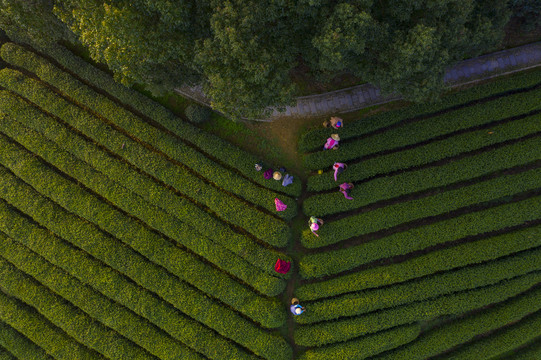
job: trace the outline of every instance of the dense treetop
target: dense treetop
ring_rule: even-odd
[[[345,71],[382,88],[384,92],[397,92],[414,101],[436,96],[443,88],[442,80],[444,69],[455,61],[488,51],[499,43],[510,14],[505,0],[184,0],[0,0],[0,25],[11,37],[45,45],[58,40],[79,41],[88,49],[93,59],[106,64],[124,84],[147,83],[155,93],[167,91],[183,83],[202,84],[205,91],[212,99],[214,108],[232,116],[258,116],[268,105],[284,105],[291,102],[296,90],[290,74],[301,65],[310,69],[312,76],[323,81]]]

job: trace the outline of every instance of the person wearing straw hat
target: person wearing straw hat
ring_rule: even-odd
[[[324,150],[333,149],[335,150],[338,149],[340,138],[338,134],[332,134],[331,137],[328,138],[323,148]]]
[[[277,181],[281,180],[282,179],[282,175],[279,171],[275,171],[273,174],[273,179]]]
[[[354,187],[353,183],[342,183],[339,187],[339,191],[343,194],[346,199],[354,199],[350,196],[350,192]]]
[[[290,311],[296,316],[301,315],[305,310],[305,308],[299,304],[299,300],[297,298],[293,298],[291,302]]]
[[[316,232],[319,228],[319,224],[323,225],[324,221],[321,219],[311,216],[309,220],[309,225],[310,229],[314,235],[319,236]]]
[[[328,128],[330,126],[335,129],[339,129],[342,128],[344,123],[342,119],[338,117],[332,117],[323,123],[323,126]]]

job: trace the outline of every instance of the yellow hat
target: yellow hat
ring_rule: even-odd
[[[332,133],[331,138],[336,141],[340,141],[340,138],[338,134],[333,134]]]
[[[276,180],[280,180],[282,178],[282,174],[278,171],[275,171],[273,174],[273,178]]]

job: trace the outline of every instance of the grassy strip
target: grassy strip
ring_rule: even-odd
[[[118,228],[117,234],[125,244],[140,252],[146,259],[101,232],[98,228],[66,211],[15,177],[4,168],[0,168],[0,196],[38,221],[41,225],[50,229],[65,239],[103,259],[107,263],[111,261],[120,269],[129,269],[129,264],[124,265],[121,260],[126,257],[144,272],[153,270],[162,277],[168,277],[167,273],[155,265],[161,265],[175,275],[209,295],[221,301],[266,327],[280,327],[285,321],[285,312],[278,300],[264,297],[256,294],[223,273],[203,263],[166,240],[154,241],[161,239],[150,232],[139,231],[128,224],[137,225],[126,218],[115,218],[114,214],[109,212],[98,213]],[[77,196],[69,196],[64,192],[64,200],[78,205],[80,210],[85,208],[89,211],[97,211],[93,204],[82,204]]]
[[[471,156],[440,166],[427,168],[382,178],[378,178],[355,187],[351,192],[352,200],[345,199],[343,195],[337,191],[330,193],[313,196],[305,200],[303,204],[304,213],[311,216],[323,216],[356,209],[371,203],[425,190],[442,187],[461,181],[465,181],[488,174],[541,159],[541,135],[529,139]]]
[[[411,342],[418,336],[421,330],[419,324],[413,324],[397,327],[392,329],[369,335],[353,340],[337,344],[324,347],[309,349],[299,357],[299,360],[323,360],[352,359],[361,360],[378,354]]]
[[[0,273],[2,277],[2,287],[7,294],[17,298],[36,309],[41,314],[54,324],[89,348],[93,349],[110,359],[156,359],[153,355],[127,338],[108,327],[80,309],[65,300],[41,284],[19,270],[0,256]],[[111,326],[115,320],[111,319]]]
[[[19,332],[5,322],[0,321],[0,345],[13,355],[12,359],[16,358],[30,360],[52,360],[53,358],[48,355],[45,351]]]
[[[85,345],[112,359],[126,359],[131,358],[152,359],[156,357],[162,359],[188,358],[193,359],[203,359],[204,358],[173,340],[127,309],[107,299],[43,260],[31,252],[26,251],[12,242],[5,241],[0,252],[16,251],[11,257],[17,259],[17,265],[0,256],[0,269],[3,279],[2,285],[7,292],[35,308],[52,322]],[[37,279],[16,266],[26,263],[25,268],[38,275]]]
[[[75,359],[86,360],[105,360],[106,358],[94,351],[87,348],[58,328],[52,324],[45,318],[30,307],[0,291],[0,319],[9,325],[46,351],[49,355],[56,359],[65,360],[71,360]]]
[[[175,340],[155,326],[129,309],[134,306],[123,306],[137,300],[149,307],[153,307],[158,303],[162,303],[155,297],[146,293],[140,297],[132,295],[144,293],[141,291],[133,291],[134,284],[130,284],[126,278],[121,282],[118,275],[114,276],[117,287],[124,287],[124,293],[123,304],[114,301],[69,274],[19,243],[0,233],[0,255],[23,273],[27,274],[43,285],[43,292],[51,292],[61,297],[82,310],[94,319],[129,339],[160,359],[173,359],[186,358],[203,359],[203,357],[189,348],[185,344]],[[176,325],[182,327],[186,334],[180,341],[184,340],[207,358],[220,359],[224,356],[241,359],[251,359],[251,356],[228,341],[212,335],[211,331],[200,326],[192,325],[193,321],[187,320],[177,316],[172,316],[170,321],[182,319]],[[112,278],[102,276],[101,279],[93,279],[92,283],[103,282],[111,282]],[[90,274],[91,270],[85,267],[83,262],[78,264],[89,273],[87,278],[97,273]],[[194,334],[198,334],[198,343],[188,339]],[[163,319],[168,317],[165,311]],[[159,306],[155,310],[164,308]]]
[[[33,131],[11,119],[11,115],[25,123],[40,123],[40,127],[47,127],[48,133],[57,134],[59,144],[85,151],[90,151],[81,138],[70,132],[52,119],[22,103],[9,94],[0,91],[0,109],[5,110],[9,107],[9,116],[4,117],[2,131],[34,153],[40,156],[57,168],[76,179],[114,204],[180,243],[226,271],[242,279],[264,294],[273,296],[282,292],[286,282],[269,274],[275,271],[273,267],[277,258],[287,258],[278,253],[255,244],[245,237],[237,236],[244,241],[239,244],[245,251],[237,250],[240,254],[251,259],[249,263],[222,246],[223,243],[217,243],[178,221],[176,217],[147,201],[131,191],[130,187],[121,180],[128,175],[124,172],[119,172],[117,177],[122,183],[115,182],[89,165],[63,150],[56,144],[46,140],[42,135]],[[119,161],[109,157],[104,168],[111,172]],[[265,273],[259,266],[266,265]],[[92,157],[96,157],[96,152],[91,152]]]
[[[332,222],[325,223],[318,232],[320,236],[316,237],[308,230],[303,231],[301,241],[305,247],[312,248],[330,245],[351,238],[391,228],[400,224],[429,217],[441,215],[461,208],[491,201],[538,188],[541,183],[541,167],[517,174],[507,175],[441,193],[431,196],[405,202],[398,203],[375,209],[375,210],[354,215]]]
[[[340,182],[357,182],[379,174],[383,174],[426,164],[509,140],[519,138],[529,134],[541,131],[541,115],[538,114],[491,127],[489,130],[483,129],[462,134],[414,148],[372,158],[350,165],[344,173],[340,175]],[[312,176],[308,180],[307,185],[308,191],[320,191],[334,188],[338,185],[334,180],[334,172],[326,172],[325,174]]]
[[[422,359],[431,357],[457,345],[461,344],[470,340],[476,336],[501,327],[512,322],[517,321],[534,312],[538,311],[541,307],[541,288],[537,287],[529,291],[508,301],[496,304],[489,308],[469,316],[464,317],[434,329],[420,336],[417,340],[397,349],[375,357],[374,360],[399,360]]]
[[[38,253],[49,261],[110,298],[126,306],[136,313],[146,318],[165,331],[189,346],[197,349],[201,352],[217,352],[222,354],[231,353],[231,343],[200,324],[205,324],[220,334],[242,345],[265,358],[272,359],[289,359],[291,350],[282,338],[272,335],[196,290],[186,285],[175,277],[165,274],[157,266],[149,266],[120,252],[118,256],[129,260],[131,265],[123,268],[117,267],[117,263],[110,262],[112,269],[83,251],[76,249],[50,233],[27,220],[8,207],[4,202],[0,202],[0,214],[6,222],[0,224],[0,229],[20,243]],[[191,320],[169,306],[165,301],[195,320]],[[158,298],[148,291],[158,294]],[[208,349],[201,350],[201,346]]]
[[[507,227],[516,226],[528,221],[539,219],[539,203],[541,196],[535,196],[523,201],[507,204],[476,212],[466,214],[450,219],[408,230],[352,247],[323,253],[307,255],[301,258],[299,266],[301,275],[305,278],[320,277],[346,271],[367,263],[377,260],[406,254],[440,244],[503,229]]]
[[[306,346],[319,346],[348,340],[357,337],[387,329],[400,325],[426,320],[434,319],[440,316],[465,313],[494,303],[503,301],[524,292],[541,281],[541,272],[534,272],[510,280],[506,280],[494,285],[409,304],[338,321],[333,321],[297,327],[294,334],[296,344]]]
[[[540,338],[535,339],[528,345],[524,348],[517,351],[513,351],[511,352],[495,358],[493,359],[504,360],[504,359],[511,360],[524,360],[541,359],[541,336]]]
[[[539,311],[520,320],[521,321],[503,329],[500,329],[495,333],[469,344],[463,346],[457,350],[439,357],[437,359],[453,359],[476,360],[483,358],[491,358],[512,350],[540,336],[541,336],[541,311]]]
[[[539,88],[528,92],[516,94],[496,99],[490,102],[468,107],[454,111],[389,130],[383,133],[349,143],[341,144],[338,151],[321,151],[304,156],[304,167],[314,170],[332,166],[335,161],[346,161],[370,154],[415,144],[460,130],[501,120],[514,116],[521,115],[540,108],[541,88]]]
[[[461,267],[493,260],[521,251],[541,246],[541,226],[534,227],[483,239],[432,252],[390,265],[374,267],[358,272],[315,283],[305,284],[295,290],[295,296],[305,301],[314,300],[362,290],[381,287]]]
[[[139,118],[132,113],[77,80],[67,73],[54,66],[47,60],[13,43],[9,43],[2,46],[1,57],[9,63],[21,67],[35,74],[44,81],[58,89],[63,93],[99,114],[131,134],[185,165],[215,185],[270,211],[275,212],[274,199],[280,196],[281,200],[288,205],[288,209],[277,214],[291,220],[296,214],[296,202],[290,198],[256,185],[239,174],[230,171],[207,157],[203,154],[179,140],[172,135],[163,132]]]
[[[354,316],[370,312],[453,293],[490,285],[511,278],[537,270],[541,270],[541,247],[537,249],[520,253],[512,256],[478,265],[466,267],[453,271],[442,273],[412,281],[394,285],[389,287],[379,288],[318,301],[311,303],[303,303],[307,310],[305,316],[295,318],[298,323],[305,324],[335,319],[342,317]]]
[[[507,77],[490,83],[478,85],[469,89],[465,90],[443,97],[436,103],[426,103],[414,104],[407,107],[374,115],[352,123],[348,123],[340,132],[341,139],[347,139],[357,137],[391,125],[407,119],[430,114],[456,106],[510,91],[531,87],[536,85],[541,82],[541,69],[517,74],[511,77]],[[320,128],[315,130],[304,133],[300,139],[298,146],[300,151],[306,152],[320,149],[328,136],[337,130],[333,129]]]
[[[85,81],[97,88],[102,89],[123,103],[150,118],[174,133],[180,138],[189,142],[218,160],[222,163],[235,169],[244,176],[264,187],[296,197],[301,196],[301,183],[297,178],[290,186],[284,187],[278,182],[264,179],[260,173],[254,170],[254,164],[261,160],[256,157],[221,139],[202,130],[179,118],[162,106],[149,98],[114,81],[112,77],[79,58],[62,46],[48,48],[48,54],[65,67]]]
[[[181,191],[191,198],[209,208],[223,219],[235,225],[243,228],[258,238],[274,246],[281,247],[287,245],[291,236],[291,231],[285,222],[260,211],[241,200],[227,194],[205,182],[181,167],[175,165],[166,159],[117,131],[102,121],[59,96],[37,80],[31,79],[16,71],[9,69],[2,69],[0,73],[0,84],[26,98],[73,126],[127,161],[169,185]]]

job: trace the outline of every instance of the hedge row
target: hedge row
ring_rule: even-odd
[[[297,327],[294,334],[295,344],[305,346],[319,346],[348,340],[357,337],[409,323],[434,319],[440,316],[460,314],[492,304],[509,298],[526,291],[533,286],[541,282],[541,272],[537,271],[510,280],[506,280],[494,285],[475,289],[423,301],[413,303],[338,321],[333,321]]]
[[[509,326],[472,343],[465,345],[457,350],[439,357],[441,360],[446,359],[455,359],[476,360],[484,358],[491,358],[512,350],[540,336],[541,336],[541,311],[530,315],[516,323]]]
[[[541,337],[533,340],[531,344],[528,345],[522,349],[513,351],[512,353],[509,353],[494,359],[503,360],[524,360],[541,359]]]
[[[349,216],[333,222],[326,222],[318,232],[319,237],[314,236],[309,230],[303,231],[301,241],[306,248],[314,248],[332,244],[355,237],[379,231],[412,221],[440,215],[466,207],[495,200],[538,188],[541,183],[541,168],[535,169],[512,175],[506,175],[457,189],[418,199],[394,204],[371,211]]]
[[[257,185],[240,175],[225,168],[193,148],[187,145],[171,134],[161,131],[119,105],[77,80],[67,73],[54,66],[48,61],[32,52],[12,43],[2,45],[1,57],[9,63],[21,67],[35,74],[42,80],[58,89],[76,102],[82,104],[126,131],[131,135],[143,141],[176,160],[208,180],[209,182],[254,204],[275,213],[274,200],[279,194]],[[278,213],[279,216],[290,219],[296,215],[296,205],[294,200],[288,197],[280,196],[282,201],[288,205],[288,210]]]
[[[197,359],[205,358],[175,341],[127,309],[109,300],[52,266],[48,266],[47,262],[29,251],[21,250],[20,246],[11,247],[4,243],[1,250],[2,255],[10,251],[21,252],[10,256],[16,259],[17,265],[0,256],[0,272],[2,276],[2,285],[7,293],[32,306],[56,325],[78,340],[84,345],[97,351],[111,359],[155,359],[154,356],[165,360],[182,358]],[[27,262],[25,269],[34,268],[31,275],[16,267]],[[40,276],[37,278],[29,277],[36,274]]]
[[[140,272],[140,276],[149,276],[148,281],[152,281],[151,273],[166,279],[171,276],[160,265],[173,274],[207,294],[221,301],[266,327],[280,327],[285,321],[286,315],[278,300],[264,297],[256,294],[218,270],[201,262],[196,258],[167,241],[156,241],[161,239],[149,231],[145,233],[143,228],[139,230],[126,225],[134,222],[123,218],[116,218],[112,212],[101,212],[100,215],[118,229],[113,232],[121,238],[122,244],[105,234],[92,224],[63,209],[18,179],[2,167],[0,171],[0,197],[30,216],[43,226],[107,263],[125,273]],[[70,196],[64,191],[63,199],[91,212],[98,209],[91,204],[83,204],[78,196]],[[51,191],[52,185],[42,184],[49,186]],[[124,259],[130,259],[127,264]],[[132,269],[136,264],[138,269]]]
[[[419,324],[413,324],[398,327],[385,331],[365,336],[358,339],[324,347],[309,349],[299,357],[299,360],[323,360],[352,359],[361,360],[378,354],[411,342],[418,336],[421,330]]]
[[[524,114],[540,108],[541,88],[524,93],[514,94],[485,103],[467,107],[392,129],[388,130],[383,133],[374,135],[370,137],[340,145],[339,151],[321,151],[304,156],[304,167],[314,170],[332,166],[335,161],[347,161],[371,154],[415,144],[475,126],[482,125]]]
[[[272,335],[196,290],[179,281],[173,276],[160,274],[159,268],[146,266],[140,262],[133,262],[127,271],[111,263],[112,269],[83,251],[74,248],[55,236],[32,223],[9,208],[4,202],[0,202],[0,214],[5,221],[0,225],[0,229],[18,242],[31,249],[49,261],[110,298],[122,304],[150,321],[184,343],[202,353],[213,352],[215,358],[218,354],[235,353],[235,347],[228,341],[200,324],[205,324],[223,336],[240,344],[267,359],[289,359],[291,350],[282,338]],[[170,303],[184,314],[171,308]],[[185,314],[197,321],[186,318]]]
[[[368,269],[350,274],[337,277],[329,280],[305,284],[295,290],[295,296],[305,301],[314,300],[362,290],[376,288],[402,282],[436,273],[496,259],[521,251],[541,246],[541,225],[516,231],[492,237],[483,238],[479,240],[458,245],[454,247],[433,251],[401,262],[383,266],[372,267]]]
[[[111,157],[99,156],[102,151],[99,147],[91,146],[76,134],[69,131],[47,116],[5,92],[0,92],[0,109],[9,115],[4,118],[3,132],[20,143],[32,152],[40,156],[57,168],[76,179],[128,213],[133,215],[228,272],[242,278],[261,292],[272,296],[282,292],[286,282],[271,275],[277,258],[288,259],[282,254],[258,245],[248,238],[230,231],[237,236],[225,240],[218,237],[221,242],[217,243],[178,221],[178,218],[158,207],[156,203],[150,204],[132,191],[130,184],[123,181],[129,175],[116,165],[123,163]],[[87,156],[101,161],[100,170],[107,175],[116,168],[116,178],[120,183],[114,181],[64,150],[60,149],[59,145],[70,148],[75,152],[85,152]],[[57,143],[46,141],[42,135],[31,130],[11,119],[12,117],[23,123],[47,132]],[[239,240],[238,244],[225,248],[221,245],[229,244],[234,240]],[[141,176],[142,185],[153,182]],[[145,193],[152,193],[154,189],[150,185]],[[231,252],[226,248],[234,249],[239,255]],[[230,229],[219,222],[220,228]],[[192,218],[197,213],[191,213]],[[266,272],[262,272],[263,265]],[[245,259],[250,260],[248,265]]]
[[[535,196],[525,200],[479,211],[465,214],[457,217],[397,233],[356,246],[323,253],[305,255],[300,261],[299,266],[301,275],[305,278],[320,277],[340,273],[373,261],[390,257],[403,255],[437,245],[458,240],[464,238],[523,224],[525,222],[539,219],[539,204],[541,196]]]
[[[446,272],[387,287],[373,289],[309,303],[303,303],[307,310],[305,316],[294,318],[298,323],[305,324],[336,319],[342,317],[354,316],[378,310],[444,295],[490,285],[501,281],[537,270],[541,270],[541,247],[537,249],[520,253],[512,256],[478,265],[462,268],[454,271]]]
[[[438,327],[420,336],[417,340],[397,349],[375,357],[374,360],[399,360],[422,359],[429,358],[453,347],[471,340],[476,336],[504,326],[509,323],[517,321],[534,312],[541,308],[541,289],[539,286],[527,292],[507,301],[496,304],[493,306],[465,317],[460,318],[444,325]]]
[[[5,352],[9,352],[9,354],[13,354],[11,358],[7,357],[4,359],[17,359],[15,358],[30,360],[54,360],[44,350],[31,341],[26,337],[3,321],[0,321],[0,346],[4,348]],[[1,355],[0,359],[2,359]]]
[[[348,139],[358,137],[389,126],[411,118],[422,117],[431,117],[436,116],[439,111],[453,110],[453,107],[462,105],[473,106],[468,103],[481,99],[497,95],[503,95],[507,92],[519,89],[526,89],[538,85],[541,81],[541,70],[533,70],[535,71],[524,72],[486,84],[477,85],[472,88],[460,91],[442,98],[436,103],[423,103],[410,105],[403,108],[374,115],[352,123],[347,123],[345,127],[339,131],[341,139]],[[306,152],[321,149],[322,145],[330,134],[336,131],[335,129],[319,128],[319,129],[307,132],[302,135],[298,144],[300,152]]]
[[[9,69],[2,69],[0,73],[0,84],[8,89],[33,102],[48,112],[57,116],[122,158],[163,182],[184,193],[195,201],[209,208],[223,219],[248,231],[258,238],[274,246],[281,247],[286,246],[291,236],[291,231],[285,222],[261,211],[234,197],[206,183],[186,170],[176,165],[114,129],[94,116],[62,98],[37,80],[31,79],[16,71]]]
[[[275,191],[298,197],[301,193],[301,181],[297,179],[289,186],[283,187],[278,181],[270,181],[263,178],[260,172],[254,171],[254,164],[260,160],[255,156],[239,148],[184,121],[153,100],[114,81],[112,77],[91,65],[61,46],[50,47],[47,51],[58,63],[94,87],[105,91],[118,100],[155,121],[182,139],[193,145],[198,149],[205,152],[225,165],[233,168],[247,178],[260,185]]]
[[[10,352],[0,346],[0,360],[17,360]]]
[[[46,351],[51,356],[56,359],[63,360],[71,360],[75,359],[88,360],[107,360],[103,356],[79,343],[73,338],[52,324],[40,314],[30,307],[0,291],[0,319],[9,325]]]
[[[124,337],[92,318],[81,310],[51,292],[43,286],[30,279],[5,260],[0,257],[0,273],[2,277],[2,283],[3,291],[10,295],[31,306],[56,326],[78,341],[83,345],[98,352],[109,359],[141,359],[156,360],[151,354]]]
[[[495,126],[488,129],[484,129],[461,134],[425,145],[364,160],[359,163],[351,164],[344,173],[340,175],[340,182],[357,182],[379,174],[383,174],[426,164],[457,155],[509,140],[518,138],[541,131],[541,115],[534,115]],[[337,184],[334,179],[334,172],[327,172],[322,175],[308,177],[307,187],[309,191],[320,191],[335,188]]]
[[[468,180],[488,174],[535,161],[541,159],[541,135],[509,145],[451,162],[441,166],[427,168],[392,176],[375,179],[357,186],[351,191],[352,200],[345,199],[339,191],[310,197],[304,201],[303,206],[304,213],[310,216],[323,216],[356,209],[368,204],[408,194],[446,186],[454,183]]]

